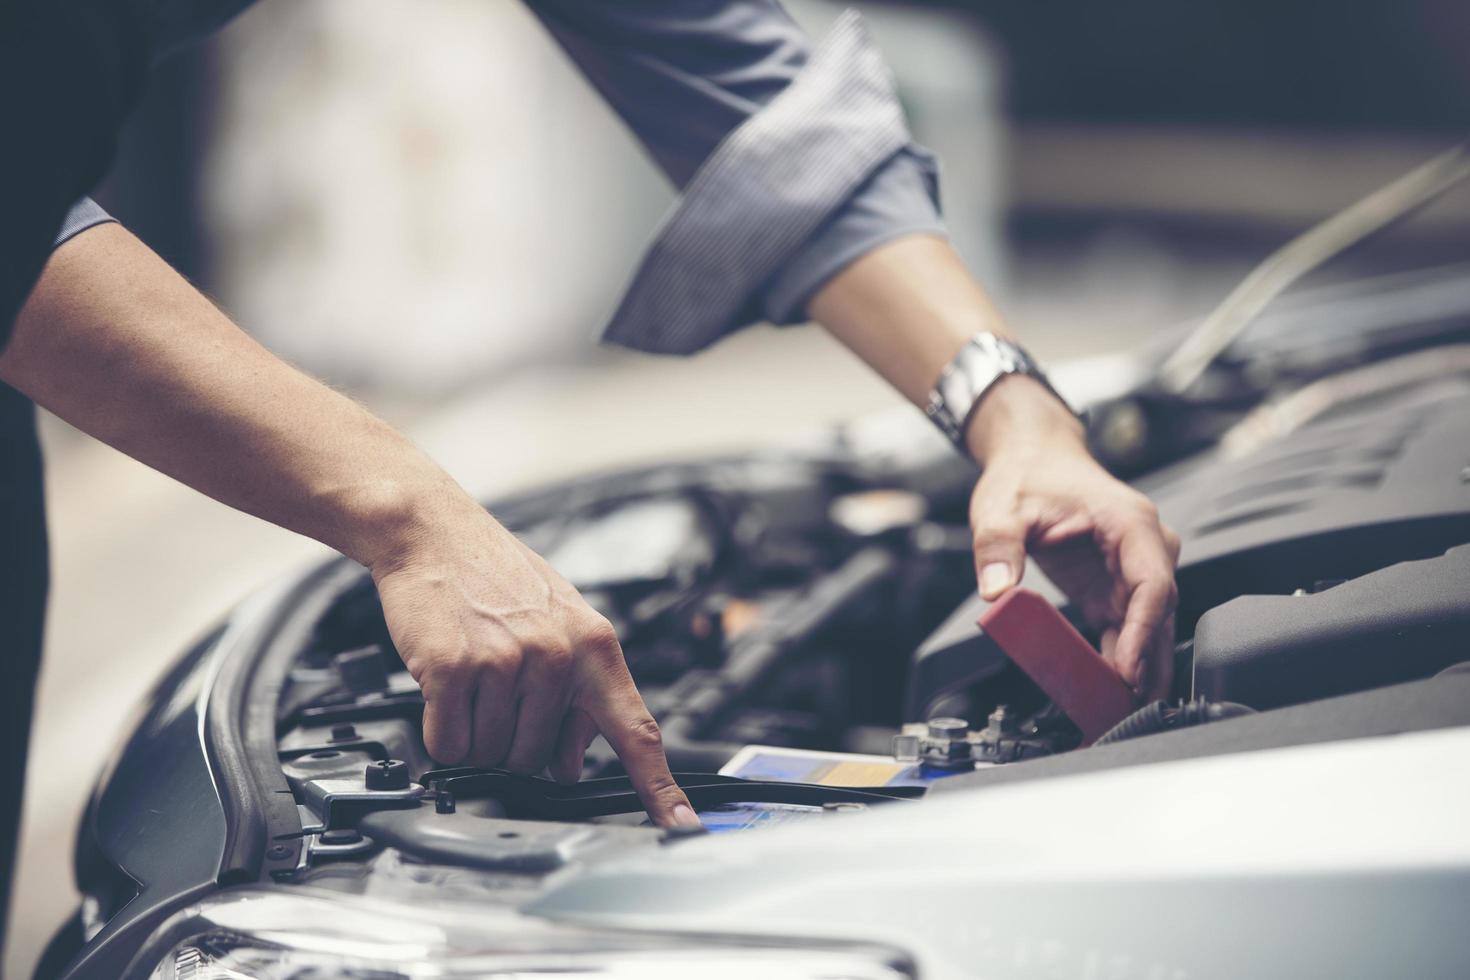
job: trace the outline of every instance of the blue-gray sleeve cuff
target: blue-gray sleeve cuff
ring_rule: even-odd
[[[886,243],[913,233],[948,237],[939,209],[937,161],[920,147],[910,147],[889,160],[784,263],[762,290],[762,317],[773,324],[788,325],[807,322],[807,302],[831,278],[859,258]]]
[[[870,41],[860,16],[850,11],[842,15],[793,82],[763,109],[726,136],[688,183],[682,201],[664,223],[602,338],[641,351],[688,355],[779,307],[787,319],[824,280],[867,248],[910,230],[933,230],[937,224],[937,205],[931,193],[913,198],[902,189],[909,160],[921,170],[917,184],[923,186],[926,153],[913,146],[888,68]],[[897,166],[893,190],[885,178],[877,200],[860,194],[889,163]],[[906,205],[918,210],[902,214],[899,228],[879,227]],[[823,243],[836,247],[841,255],[818,254]],[[845,208],[852,216],[845,221],[832,218]],[[784,267],[795,260],[805,274]]]
[[[53,242],[53,248],[57,247],[84,231],[97,225],[112,222],[116,220],[95,202],[89,198],[83,198],[68,211],[60,229]]]

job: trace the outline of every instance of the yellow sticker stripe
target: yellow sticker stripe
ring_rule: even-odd
[[[870,787],[883,786],[910,767],[905,764],[868,762],[838,762],[813,773],[812,782],[825,786]]]

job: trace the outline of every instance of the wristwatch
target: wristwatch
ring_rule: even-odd
[[[966,426],[987,392],[1001,379],[1012,374],[1021,374],[1036,379],[1071,412],[1077,414],[1050,383],[1035,361],[1017,344],[988,332],[975,334],[942,371],[929,396],[924,412],[963,451]]]

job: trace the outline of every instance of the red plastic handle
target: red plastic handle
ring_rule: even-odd
[[[978,618],[978,625],[1036,683],[1081,730],[1085,744],[1090,744],[1136,709],[1133,691],[1050,602],[1031,590],[1013,589],[991,606]]]

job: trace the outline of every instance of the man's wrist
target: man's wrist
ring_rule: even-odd
[[[414,561],[416,556],[433,547],[433,539],[446,528],[462,522],[471,510],[484,517],[484,511],[466,493],[445,474],[437,473],[411,478],[388,477],[351,486],[334,493],[330,506],[337,512],[341,551],[373,572],[375,577]]]
[[[996,381],[986,393],[968,419],[963,435],[965,447],[971,457],[982,467],[997,456],[1017,452],[1087,451],[1085,433],[1081,422],[1059,398],[1037,379],[1022,374],[1011,374]]]

